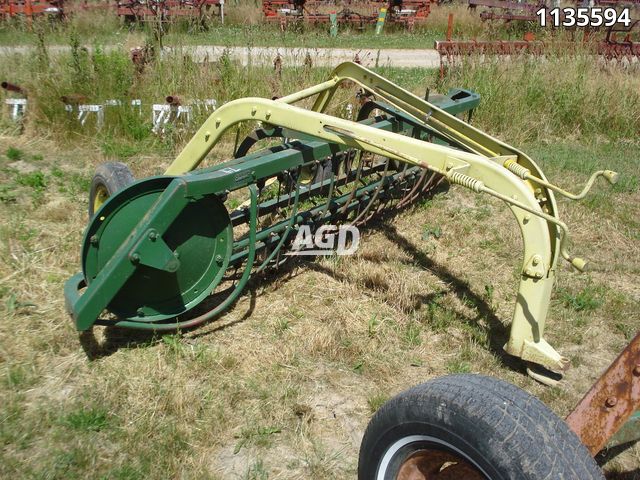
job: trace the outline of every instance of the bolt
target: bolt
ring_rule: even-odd
[[[220,255],[216,255],[215,259],[218,264],[219,262],[219,264],[223,262],[223,257]]]
[[[151,231],[148,236],[148,237],[151,241],[155,241],[158,237],[158,236],[157,232],[153,231]]]
[[[133,253],[130,257],[131,262],[135,264],[139,263],[140,259],[140,255],[137,253]]]
[[[92,235],[90,238],[90,243],[93,245],[97,245],[98,243],[98,236],[96,235]]]
[[[536,278],[542,278],[543,276],[544,275],[540,272],[536,272],[535,275]]]
[[[144,311],[142,307],[141,307],[139,308],[138,308],[136,313],[137,313],[138,316],[143,317],[144,315]]]
[[[211,134],[209,131],[206,131],[204,136],[205,142],[208,142],[210,138]]]
[[[532,271],[530,269],[526,269],[525,272],[526,275],[528,276],[532,276]]]
[[[638,363],[633,370],[633,375],[636,376],[640,376],[640,363]]]
[[[612,397],[608,397],[605,402],[605,406],[608,408],[610,408],[614,407],[617,403],[617,398],[614,396],[610,396]]]
[[[540,263],[541,259],[539,255],[534,255],[532,259],[532,262],[533,266],[537,266]]]

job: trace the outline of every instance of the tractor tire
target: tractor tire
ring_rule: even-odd
[[[88,211],[89,219],[93,218],[94,214],[107,199],[127,186],[133,183],[135,179],[129,168],[125,164],[118,162],[109,162],[99,165],[93,178],[90,187]]]
[[[370,421],[361,444],[358,471],[359,480],[449,479],[534,480],[584,480],[605,479],[602,472],[579,439],[561,419],[536,398],[508,383],[493,378],[477,375],[465,374],[438,378],[404,391],[383,405]]]

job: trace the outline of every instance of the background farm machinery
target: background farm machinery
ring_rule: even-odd
[[[106,0],[0,0],[0,18],[23,17],[29,22],[35,17],[46,15],[50,17],[62,19],[79,11],[100,10],[112,12],[130,22],[136,21],[159,20],[165,22],[173,19],[182,18],[202,20],[214,16],[219,17],[224,24],[224,0],[118,0],[114,1]]]
[[[525,55],[540,56],[557,53],[566,55],[587,53],[603,60],[630,66],[636,65],[640,58],[640,20],[632,20],[629,26],[615,24],[599,32],[584,31],[580,36],[574,35],[572,39],[554,40],[549,41],[537,40],[535,35],[531,32],[527,32],[522,40],[458,40],[452,38],[454,17],[450,13],[447,28],[446,39],[436,41],[434,46],[440,57],[440,70],[441,78],[445,73],[446,69],[461,62],[465,58],[473,57],[480,58],[484,56],[514,56]]]
[[[468,5],[470,10],[475,11],[480,7],[480,18],[485,21],[498,20],[502,20],[506,22],[518,21],[525,22],[536,22],[539,18],[535,13],[542,8],[548,8],[559,7],[561,2],[557,0],[543,1],[545,0],[521,1],[489,0],[469,0]],[[576,6],[624,7],[629,7],[640,6],[640,1],[636,0],[601,0],[589,1],[577,0],[572,3]]]
[[[206,121],[163,176],[134,181],[123,164],[102,167],[94,179],[89,208],[91,218],[82,246],[82,272],[70,279],[64,288],[68,307],[80,331],[90,330],[95,324],[162,331],[189,328],[216,317],[237,299],[252,274],[284,262],[297,230],[305,225],[314,230],[335,223],[361,224],[386,209],[405,206],[446,182],[502,200],[512,211],[523,236],[524,248],[522,270],[507,352],[529,363],[529,374],[549,384],[556,376],[546,370],[563,371],[569,363],[542,336],[559,257],[582,271],[587,262],[569,253],[567,226],[558,218],[554,193],[580,200],[600,175],[613,184],[618,175],[610,171],[595,172],[582,192],[576,196],[550,183],[530,157],[467,124],[455,116],[473,110],[480,98],[471,92],[459,89],[427,102],[357,64],[345,63],[325,82],[275,100],[252,98],[235,100],[220,107]],[[234,148],[234,160],[196,170],[226,131],[245,121],[260,122],[261,126]],[[324,113],[337,87],[358,84],[367,94],[355,122]],[[316,97],[310,110],[292,104]],[[250,151],[259,141],[276,142],[260,150]]]
[[[413,28],[414,25],[424,23],[430,12],[431,0],[368,0],[339,2],[335,0],[263,0],[262,8],[265,21],[269,23],[277,22],[284,26],[294,22],[303,22],[311,24],[329,24],[333,13],[339,24],[348,24],[357,28],[363,28],[367,25],[373,25],[378,22],[383,11],[382,19],[387,23]],[[45,15],[62,19],[78,11],[99,9],[112,11],[129,22],[159,19],[163,21],[180,18],[204,19],[216,16],[224,23],[225,9],[225,0],[77,0],[0,0],[0,18],[8,18],[17,16],[26,17],[28,21],[35,17]]]
[[[263,0],[263,10],[265,21],[278,23],[284,28],[291,23],[326,24],[335,22],[340,25],[348,25],[362,30],[368,25],[374,25],[380,22],[393,25],[399,25],[411,30],[417,24],[423,24],[429,15],[431,7],[431,0],[370,0],[341,2],[334,0],[293,0]]]

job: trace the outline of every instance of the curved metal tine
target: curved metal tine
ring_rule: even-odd
[[[353,182],[353,187],[351,191],[347,200],[339,212],[340,215],[344,214],[348,206],[355,197],[358,188],[358,184],[360,179],[363,162],[362,161],[362,150],[357,150],[355,155],[358,160],[358,166],[356,172],[356,176]],[[345,173],[348,176],[351,170],[351,169]]]
[[[403,208],[412,201],[415,197],[414,195],[416,191],[418,191],[422,183],[425,179],[428,172],[425,168],[421,173],[418,179],[413,186],[409,191],[400,201],[397,206],[397,208]]]
[[[427,192],[432,188],[436,187],[444,177],[435,172],[433,172],[431,176],[425,181],[423,186],[413,196],[407,203],[408,204],[412,203],[422,195]],[[437,176],[441,177],[434,185],[433,179]]]
[[[323,208],[319,217],[320,219],[324,219],[325,216],[330,207],[331,202],[333,198],[333,194],[335,185],[335,180],[336,176],[332,165],[331,172],[331,178],[329,186],[329,189],[326,200],[325,207]]]
[[[387,174],[390,161],[389,157],[386,157],[385,167],[378,184],[370,200],[362,211],[358,214],[356,218],[350,222],[350,226],[357,225],[365,223],[370,219],[373,214],[368,216],[362,220],[362,219],[367,213],[373,204],[376,202],[381,190],[384,185]]]
[[[256,273],[259,273],[264,270],[279,252],[286,241],[291,231],[296,219],[299,202],[299,198],[301,182],[300,180],[301,176],[301,167],[299,166],[297,170],[296,179],[296,186],[291,214],[290,215],[289,221],[281,235],[279,242],[271,251],[267,257],[260,266],[256,269]],[[289,196],[288,202],[290,205],[291,196]]]
[[[430,177],[426,180],[421,188],[407,201],[407,205],[414,202],[421,195],[427,192],[430,188],[434,187],[439,184],[443,176],[433,171]],[[440,179],[436,184],[432,184],[433,180],[438,175]]]

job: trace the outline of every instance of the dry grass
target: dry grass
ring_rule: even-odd
[[[96,329],[96,345],[77,335],[63,307],[63,281],[79,269],[79,246],[86,221],[87,184],[98,162],[116,158],[121,150],[105,147],[105,139],[75,129],[62,141],[53,127],[29,120],[26,134],[4,133],[0,138],[0,344],[0,478],[247,478],[355,478],[359,440],[372,411],[396,392],[434,376],[467,371],[496,375],[540,396],[558,415],[565,415],[640,326],[638,278],[640,233],[638,146],[636,134],[619,134],[617,122],[594,140],[583,127],[567,136],[575,119],[553,116],[564,142],[550,143],[541,104],[555,111],[544,95],[559,85],[542,86],[542,98],[528,112],[526,90],[504,80],[502,94],[488,89],[502,77],[476,71],[457,79],[476,80],[485,98],[477,117],[479,124],[509,139],[536,141],[524,147],[559,184],[576,191],[592,169],[611,168],[624,175],[619,185],[610,190],[599,184],[590,199],[578,205],[561,202],[561,215],[572,229],[575,252],[595,262],[593,270],[581,276],[562,266],[546,332],[550,342],[571,359],[573,366],[560,388],[545,388],[524,375],[522,366],[501,352],[513,306],[522,243],[510,216],[500,204],[458,188],[367,228],[359,253],[352,257],[294,264],[281,272],[257,277],[231,311],[218,320],[183,335],[154,336],[134,332]],[[137,177],[161,172],[183,140],[143,143],[114,133],[111,142],[128,149],[128,162]],[[633,103],[625,110],[614,96],[635,99],[633,75],[601,72],[602,78],[633,91],[608,92],[615,116],[637,126]],[[606,463],[610,478],[635,478],[640,468],[640,448],[634,447]],[[397,80],[422,94],[434,72],[388,71]],[[194,68],[181,79],[174,70],[161,71],[170,85],[207,90],[196,82],[205,77]],[[231,65],[221,91],[230,98],[252,86],[234,84],[248,72]],[[287,92],[325,75],[326,71],[311,71],[306,79],[290,70],[282,87]],[[599,110],[578,106],[576,111],[583,122],[606,122]],[[575,101],[595,95],[590,79],[576,84]],[[511,123],[502,120],[499,109],[513,108]],[[269,96],[271,86],[263,83],[255,94]],[[437,227],[443,232],[439,239],[423,235]],[[160,93],[160,80],[145,91]],[[546,82],[552,74],[533,68]],[[517,136],[526,127],[536,134]],[[88,359],[82,344],[94,354]]]
[[[97,330],[104,356],[89,361],[63,308],[62,282],[78,268],[78,244],[86,219],[86,181],[101,158],[99,150],[59,150],[51,142],[7,136],[0,138],[0,151],[17,148],[25,163],[44,173],[47,188],[42,192],[19,177],[6,156],[0,157],[3,189],[0,274],[3,327],[0,333],[2,477],[65,478],[354,478],[360,437],[372,411],[397,391],[435,376],[468,371],[500,376],[539,396],[559,414],[564,415],[640,326],[638,277],[638,177],[631,162],[636,144],[586,147],[537,146],[530,149],[564,185],[573,185],[587,178],[577,158],[623,170],[628,180],[612,192],[599,185],[596,193],[607,202],[562,206],[563,217],[573,228],[576,250],[596,263],[592,272],[582,276],[562,268],[548,328],[548,339],[573,362],[562,388],[546,388],[535,383],[501,351],[513,305],[520,248],[519,234],[503,206],[458,188],[368,229],[357,256],[306,263],[254,280],[246,295],[222,318],[188,334],[157,337],[127,332]],[[610,461],[607,470],[631,471],[640,467],[640,451],[637,447]],[[164,158],[140,157],[131,162],[138,175],[149,173]],[[424,240],[423,231],[439,225],[443,236]]]

